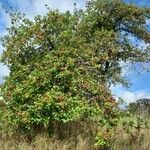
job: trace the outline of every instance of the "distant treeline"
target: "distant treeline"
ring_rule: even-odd
[[[134,114],[139,115],[143,115],[145,117],[149,117],[150,115],[150,99],[149,99],[143,98],[145,99],[140,99],[133,103],[130,103],[129,106],[129,111]]]

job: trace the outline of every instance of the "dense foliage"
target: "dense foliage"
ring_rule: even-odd
[[[12,25],[8,30],[9,32],[2,40],[4,48],[4,52],[2,56],[2,62],[6,64],[10,69],[10,73],[2,87],[2,92],[6,105],[4,117],[10,125],[16,128],[20,128],[27,132],[39,127],[47,128],[52,124],[56,122],[67,122],[74,121],[85,118],[95,120],[99,125],[96,141],[98,145],[105,145],[111,136],[112,132],[115,128],[119,119],[119,109],[116,101],[112,96],[108,86],[111,84],[121,84],[125,85],[127,83],[121,75],[122,71],[122,62],[137,63],[148,63],[150,58],[149,47],[142,48],[133,43],[132,37],[146,43],[150,43],[150,35],[146,23],[150,16],[150,9],[138,7],[133,4],[127,4],[120,0],[95,0],[88,3],[85,10],[79,10],[75,9],[74,13],[68,12],[60,12],[57,10],[51,10],[44,16],[36,16],[34,21],[30,21],[23,14],[19,13],[10,14]]]

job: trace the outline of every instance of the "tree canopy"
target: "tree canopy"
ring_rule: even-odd
[[[4,48],[4,52],[2,56],[2,62],[6,64],[10,69],[10,73],[3,84],[2,93],[4,98],[7,103],[5,117],[11,125],[20,126],[25,129],[31,129],[38,125],[46,127],[52,122],[68,122],[83,118],[93,118],[98,115],[98,123],[106,127],[107,134],[109,134],[109,130],[113,129],[117,123],[119,116],[117,102],[113,97],[109,88],[109,84],[125,84],[126,80],[121,76],[122,68],[121,62],[140,63],[148,63],[150,60],[150,51],[149,46],[140,47],[133,43],[131,36],[145,43],[150,43],[150,34],[146,24],[150,16],[150,8],[143,7],[139,7],[133,4],[127,4],[121,0],[94,0],[89,2],[84,10],[76,10],[72,13],[68,11],[64,12],[49,9],[48,13],[44,16],[36,16],[34,21],[27,19],[23,13],[16,13],[10,14],[12,25],[8,29],[9,33],[3,37],[2,41]],[[104,144],[106,140],[101,132],[97,140],[98,144]]]

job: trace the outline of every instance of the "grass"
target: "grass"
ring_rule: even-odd
[[[0,150],[94,150],[94,149],[91,145],[91,143],[87,142],[90,140],[87,138],[83,138],[80,134],[76,139],[67,139],[61,140],[49,138],[46,136],[41,134],[37,136],[36,137],[32,142],[33,143],[29,143],[22,139],[18,140],[17,141],[15,137],[12,138],[8,137],[4,137],[0,139]],[[115,139],[113,144],[112,146],[112,150],[149,150],[150,148],[150,140],[149,142],[150,135],[150,131],[149,129],[145,130],[141,132],[144,134],[144,137],[140,142],[139,139],[135,139],[135,141],[132,141],[128,139],[128,135],[125,135],[127,134],[120,132],[118,129],[118,134],[116,139]]]
[[[14,135],[10,135],[10,132],[4,134],[4,133],[0,135],[0,150],[2,149],[3,150],[94,150],[94,146],[93,148],[94,142],[94,134],[91,132],[94,126],[91,122],[85,122],[87,123],[80,121],[82,122],[75,122],[70,124],[66,124],[63,126],[56,126],[55,131],[53,138],[51,138],[47,135],[43,133],[44,134],[39,134],[30,142],[25,138],[26,136],[21,135],[18,133]]]
[[[21,141],[16,141],[15,138],[1,139],[0,142],[0,150],[2,149],[3,150],[89,150],[90,146],[87,139],[84,140],[81,136],[78,136],[76,140],[76,142],[74,139],[62,140],[50,139],[47,137],[43,135],[38,135],[31,144],[23,140]]]
[[[31,141],[26,140],[26,136],[18,133],[14,134],[9,134],[12,132],[8,131],[2,134],[0,134],[0,150],[101,150],[95,147],[94,146],[94,135],[95,133],[93,132],[96,128],[95,124],[92,122],[79,121],[81,122],[74,122],[70,124],[61,125],[57,125],[55,129],[55,133],[53,137],[54,138],[51,138],[45,134],[43,133],[35,135],[37,136]],[[126,133],[123,129],[123,126],[119,126],[117,130],[115,136],[115,137],[112,141],[111,149],[109,150],[150,150],[150,129],[143,129],[138,132],[136,130],[132,129],[131,135]],[[125,120],[129,120],[129,118],[125,118]],[[136,136],[132,136],[132,134],[134,135]]]
[[[145,129],[141,130],[138,134],[138,136],[134,136],[134,137],[125,133],[120,129],[120,131],[118,128],[118,131],[116,135],[116,137],[112,146],[113,150],[150,150],[150,129]],[[133,131],[132,131],[133,133],[135,132]]]

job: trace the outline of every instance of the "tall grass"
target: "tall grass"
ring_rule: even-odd
[[[115,140],[114,138],[114,143],[112,145],[112,149],[115,150],[150,150],[150,129],[145,129],[141,130],[138,134],[138,136],[132,136],[124,132],[120,129],[118,129],[116,136]]]
[[[10,137],[5,139],[3,138],[0,139],[0,150],[93,150],[97,148],[92,147],[91,143],[87,142],[90,140],[87,138],[83,138],[83,137],[79,135],[76,139],[67,139],[61,140],[50,138],[47,137],[47,136],[39,134],[31,143],[29,143],[23,139],[18,141],[14,138],[16,137]],[[115,139],[111,149],[114,150],[150,150],[150,140],[149,142],[150,136],[150,130],[145,130],[144,132],[143,130],[144,136],[144,140],[143,138],[142,142],[138,141],[138,139],[137,139],[134,141],[130,141],[125,133],[120,132],[117,136],[116,141]]]
[[[0,150],[100,150],[100,149],[93,146],[94,144],[94,133],[92,132],[95,127],[94,123],[81,121],[82,122],[67,124],[64,126],[57,127],[57,130],[55,130],[55,134],[56,135],[51,138],[47,135],[43,133],[41,134],[37,134],[33,140],[32,141],[28,141],[25,134],[24,136],[16,133],[16,134],[4,133],[0,135]],[[124,132],[123,128],[122,127],[118,127],[115,137],[112,141],[112,142],[110,150],[150,150],[150,129],[145,129],[139,131],[138,136],[134,137]],[[133,133],[135,132],[133,129]]]
[[[79,136],[77,137],[77,141],[72,140],[70,139],[66,140],[62,140],[50,139],[45,136],[41,135],[40,135],[36,137],[32,143],[30,143],[30,144],[24,141],[23,140],[19,142],[14,139],[6,139],[0,140],[0,149],[5,150],[89,150],[89,142],[88,144],[87,140],[83,140],[83,138]],[[77,143],[76,145],[75,147],[75,143]]]
[[[3,150],[92,150],[96,149],[94,146],[94,132],[96,127],[94,123],[86,121],[78,121],[67,124],[56,124],[54,129],[55,129],[53,137],[49,137],[49,135],[43,133],[39,134],[36,135],[32,140],[33,141],[29,141],[28,136],[26,135],[21,134],[18,132],[11,134],[8,130],[7,134],[6,132],[0,135],[0,150],[2,149]]]

